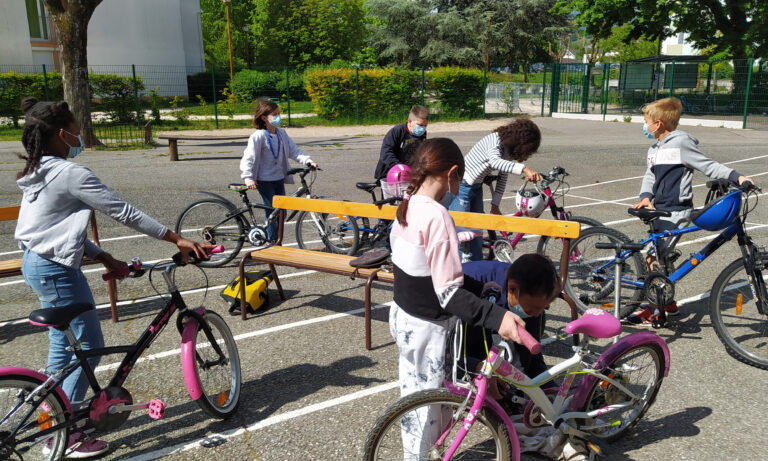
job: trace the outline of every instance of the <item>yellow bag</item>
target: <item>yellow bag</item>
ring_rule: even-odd
[[[258,308],[269,306],[268,286],[271,282],[271,272],[267,270],[265,271],[249,271],[245,273],[245,296],[247,313],[254,313]],[[223,289],[220,295],[229,305],[229,313],[233,315],[240,315],[240,277],[238,276],[229,284]]]

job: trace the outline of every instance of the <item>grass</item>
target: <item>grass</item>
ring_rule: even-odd
[[[10,125],[0,125],[0,141],[20,141],[21,139],[23,128],[15,128]]]

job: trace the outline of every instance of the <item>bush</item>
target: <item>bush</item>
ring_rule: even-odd
[[[107,113],[111,120],[117,122],[129,122],[135,120],[133,112],[136,102],[134,98],[134,82],[132,77],[113,75],[115,74],[92,74],[89,75],[89,84],[92,98],[100,98],[101,102],[96,109]],[[144,90],[144,85],[141,77],[136,77],[136,90],[140,91]]]
[[[187,76],[188,99],[191,101],[196,99],[198,94],[208,102],[213,102],[213,95],[212,97],[213,88],[210,71],[205,71]],[[227,85],[228,74],[228,70],[215,71],[215,94],[218,96]]]
[[[483,92],[483,71],[478,69],[468,69],[456,67],[439,67],[430,72],[427,77],[430,87],[434,91],[437,98],[440,102],[441,114],[449,114],[464,117],[474,117],[482,114]]]
[[[357,83],[355,69],[333,69],[310,71],[306,75],[307,92],[313,103],[317,114],[322,118],[335,119],[342,117],[354,117],[356,113],[356,85],[358,90],[360,116],[364,117],[368,115],[381,116],[396,114],[403,116],[407,113],[411,106],[419,101],[420,72],[405,69],[384,68],[360,70]]]
[[[0,74],[0,116],[11,118],[14,127],[18,127],[18,121],[23,115],[20,109],[20,103],[22,99],[28,96],[36,97],[39,100],[45,100],[46,98],[44,78],[42,74],[20,74],[13,72],[9,72]],[[54,72],[47,73],[48,83],[48,100],[63,100],[63,91],[61,74]]]
[[[305,100],[308,98],[304,82],[304,74],[299,72],[289,71],[288,78],[290,86],[288,87],[289,93],[286,90],[286,75],[284,71],[266,71],[244,70],[235,74],[232,86],[232,91],[238,95],[247,95],[246,97],[251,100],[255,100],[260,97],[266,97],[284,99],[286,95],[290,95],[291,100]]]

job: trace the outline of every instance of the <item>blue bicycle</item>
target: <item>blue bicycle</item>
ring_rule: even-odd
[[[745,225],[746,217],[757,206],[757,193],[761,190],[748,181],[739,189],[728,185],[727,181],[710,181],[707,205],[691,212],[692,225],[681,229],[659,232],[655,230],[655,221],[660,217],[669,216],[669,212],[649,209],[628,209],[630,214],[639,218],[650,227],[649,237],[616,255],[612,250],[596,248],[596,243],[633,243],[621,232],[601,226],[587,229],[572,244],[568,278],[565,289],[580,310],[585,311],[590,307],[602,307],[612,312],[616,264],[622,264],[620,317],[628,316],[644,299],[656,306],[662,306],[674,299],[676,283],[688,274],[725,243],[736,237],[742,255],[724,268],[716,280],[710,293],[710,316],[716,332],[730,354],[739,360],[759,368],[768,369],[768,292],[765,287],[768,276],[768,252],[763,248],[758,248],[749,236]],[[677,267],[675,263],[681,253],[676,251],[661,256],[650,273],[641,254],[642,249],[657,248],[664,238],[696,232],[701,230],[722,231],[713,240]],[[664,327],[667,315],[663,308],[657,308],[650,319],[654,328]]]

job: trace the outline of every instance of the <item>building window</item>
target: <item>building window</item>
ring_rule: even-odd
[[[25,0],[30,33],[30,38],[33,40],[49,40],[48,22],[46,12],[43,4],[43,0]]]

